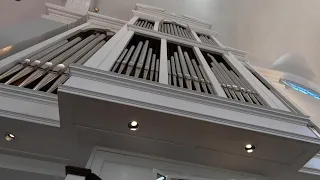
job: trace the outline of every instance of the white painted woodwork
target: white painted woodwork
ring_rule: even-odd
[[[210,36],[220,47],[225,48],[225,46],[218,40],[216,36],[210,35]]]
[[[308,161],[304,167],[299,170],[299,172],[315,175],[320,176],[320,154],[318,154],[309,161]]]
[[[61,41],[62,40],[66,37],[70,37],[75,34],[80,30],[90,25],[90,23],[86,23],[81,25],[67,31],[51,38],[33,46],[26,49],[20,52],[6,58],[0,61],[0,73],[4,72],[6,70],[11,67],[18,62],[19,62],[23,60],[29,56],[31,56],[43,50],[51,45],[52,43]]]
[[[129,20],[127,24],[132,24],[132,25],[140,18],[137,16],[132,17],[130,20]]]
[[[56,5],[48,3],[46,3],[47,14],[46,15],[42,15],[42,17],[48,19],[63,23],[68,24],[69,24],[78,20],[86,16],[87,12],[85,11],[79,11],[75,9],[70,8]]]
[[[160,22],[159,21],[155,21],[154,28],[155,31],[159,31],[159,26]]]
[[[134,32],[129,30],[126,33],[119,42],[113,50],[101,63],[98,67],[98,69],[109,71],[114,63],[120,55],[123,50],[127,45],[133,36],[134,34]]]
[[[65,7],[70,9],[78,11],[82,11],[87,12],[89,10],[90,4],[92,0],[67,0]]]
[[[167,43],[166,39],[161,39],[160,57],[160,61],[159,76],[159,83],[168,84],[168,67],[167,63],[168,59],[167,54]]]
[[[129,77],[121,77],[129,80],[127,85],[118,85],[106,83],[108,78],[117,77],[114,73],[106,72],[96,74],[91,77],[81,78],[79,77],[92,76],[79,69],[79,74],[75,71],[75,67],[73,65],[73,76],[61,87],[60,91],[64,91],[69,92],[68,88],[76,88],[79,94],[84,93],[83,95],[93,97],[97,95],[98,99],[107,100],[103,98],[132,106],[138,106],[142,108],[172,112],[174,112],[176,115],[185,116],[196,119],[200,119],[214,123],[223,124],[229,126],[236,127],[289,138],[300,139],[320,142],[316,136],[307,128],[305,124],[295,122],[297,116],[287,120],[282,120],[281,116],[270,118],[273,113],[265,108],[255,107],[262,111],[266,110],[271,112],[265,112],[266,116],[256,115],[252,112],[248,113],[244,113],[246,110],[255,108],[246,104],[231,101],[226,98],[218,98],[224,103],[229,104],[224,108],[206,104],[208,100],[213,103],[217,102],[216,96],[207,96],[197,95],[187,90],[171,88],[166,86],[164,87],[159,84],[144,83]],[[243,106],[243,109],[235,111],[232,107]],[[117,83],[125,83],[126,80],[118,80]],[[143,83],[138,87],[129,87],[132,86],[138,86],[138,83]],[[105,82],[101,82],[103,78],[107,78]],[[100,81],[95,81],[95,76]],[[173,92],[175,96],[171,96]],[[187,97],[193,97],[190,99]],[[203,104],[201,102],[203,98]]]
[[[68,174],[65,179],[66,180],[85,180],[85,177],[81,176],[74,175]]]
[[[198,36],[195,31],[191,31],[191,33],[195,39],[199,42],[201,42],[200,38]]]
[[[160,174],[169,177],[167,178],[182,177],[189,177],[188,180],[206,180],[229,179],[239,179],[237,178],[246,179],[257,178],[256,180],[263,177],[261,176],[237,171],[233,171],[205,166],[184,162],[152,156],[117,150],[105,148],[96,147],[92,153],[92,161],[88,161],[86,168],[91,168],[93,172],[97,174],[103,180],[157,180],[157,173],[162,173]]]
[[[85,66],[96,68],[105,60],[108,55],[115,47],[126,34],[128,32],[127,27],[125,24],[119,31],[102,47],[89,59],[87,61],[84,65]]]
[[[15,156],[10,155],[0,154],[0,168],[2,168],[20,171],[34,173],[59,177],[65,177],[65,164],[61,164],[47,161],[43,161],[34,159],[27,158]]]
[[[203,56],[199,48],[198,47],[194,47],[194,52],[197,58],[203,67],[206,72],[208,77],[214,88],[218,96],[224,97],[227,98],[227,97],[220,84],[214,74],[211,70],[206,60]]]

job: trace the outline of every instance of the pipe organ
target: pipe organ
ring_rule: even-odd
[[[52,45],[39,52],[34,55],[28,57],[0,75],[0,82],[8,85],[12,85],[51,93],[56,93],[57,87],[69,78],[68,68],[70,64],[77,64],[82,65],[110,39],[115,33],[91,30],[86,32],[81,32],[71,37],[52,44]]]

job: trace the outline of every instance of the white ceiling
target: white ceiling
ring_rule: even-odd
[[[98,0],[97,5],[101,9],[99,13],[127,20],[132,16],[130,10],[134,9],[136,3],[146,4],[163,8],[170,12],[174,12],[178,14],[186,14],[212,22],[214,30],[218,31],[220,35],[219,39],[226,45],[247,51],[251,53],[250,60],[252,64],[264,67],[271,67],[272,63],[282,55],[289,52],[300,54],[305,57],[307,62],[316,75],[314,81],[320,84],[320,71],[317,70],[320,65],[320,53],[319,49],[320,45],[320,27],[319,23],[320,15],[319,11],[320,7],[320,0],[222,0],[128,0]]]

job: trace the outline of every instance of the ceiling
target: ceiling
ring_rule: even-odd
[[[47,175],[35,173],[22,171],[9,169],[1,168],[0,167],[0,171],[1,179],[8,180],[21,180],[19,179],[28,180],[62,180],[66,179],[64,177],[60,177]]]

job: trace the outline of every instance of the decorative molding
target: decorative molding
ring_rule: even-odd
[[[247,59],[250,54],[251,53],[247,52],[233,48],[229,47],[224,47],[230,52],[228,53],[232,53],[238,60],[245,62],[248,62],[248,59]]]
[[[160,39],[166,39],[169,41],[177,42],[182,44],[187,45],[190,47],[198,47],[205,50],[210,51],[216,52],[222,54],[228,54],[228,50],[224,48],[217,46],[212,46],[207,44],[201,43],[203,42],[198,42],[194,40],[187,39],[169,34],[168,34],[161,32],[148,29],[133,25],[127,25],[129,30],[131,30],[135,32],[151,36],[156,37]]]
[[[305,167],[302,167],[299,171],[300,173],[304,173],[309,174],[320,176],[320,170],[318,169],[309,168]]]
[[[60,6],[48,3],[45,3],[47,10],[47,14],[49,15],[42,15],[42,17],[53,20],[63,23],[67,23],[67,22],[71,23],[76,21],[84,17],[86,17],[87,13],[88,12],[80,11],[76,10]]]
[[[19,113],[10,111],[2,110],[0,108],[0,117],[4,117],[18,120],[35,123],[44,125],[56,127],[60,127],[60,122],[59,120],[55,120],[41,117],[34,116],[26,114]]]
[[[145,81],[127,76],[120,75],[109,72],[87,67],[73,65],[69,68],[71,68],[71,72],[72,76],[77,77],[88,79],[105,83],[114,84],[124,87],[140,90],[140,91],[151,92],[155,94],[160,94],[164,96],[180,99],[186,100],[191,102],[200,103],[206,105],[230,110],[238,112],[245,113],[271,119],[304,126],[307,126],[310,120],[305,116],[301,116],[276,109],[266,108],[261,107],[235,101],[229,99],[216,96],[211,96],[170,86],[157,83],[145,82]],[[59,91],[63,90],[70,87],[63,85],[59,88]]]
[[[22,88],[15,86],[10,85],[0,84],[0,96],[9,97],[11,98],[18,99],[26,101],[33,102],[41,104],[49,105],[54,107],[58,107],[58,100],[57,95],[49,93],[39,91],[31,90],[33,89]]]
[[[136,7],[137,11],[138,11],[153,15],[160,17],[164,19],[174,21],[179,23],[179,22],[183,24],[187,24],[191,25],[195,27],[199,27],[205,29],[211,29],[212,25],[211,23],[201,20],[197,19],[187,15],[182,15],[170,14],[165,12],[165,9],[163,9],[151,6],[139,4],[136,4]]]
[[[166,107],[152,104],[144,102],[133,100],[128,99],[110,95],[100,93],[63,85],[59,90],[60,92],[78,95],[101,100],[114,102],[136,107],[165,112],[181,116],[207,121],[215,123],[232,127],[244,129],[272,135],[293,139],[300,141],[316,144],[320,144],[320,139],[318,138],[297,134],[274,129],[270,128],[263,127],[250,124],[238,122],[226,119],[218,118],[193,112],[185,111]]]
[[[106,28],[110,28],[114,29],[119,30],[128,22],[123,20],[122,20],[106,16],[91,12],[88,12],[88,18],[89,22],[93,22],[91,23],[93,24],[105,27]]]

